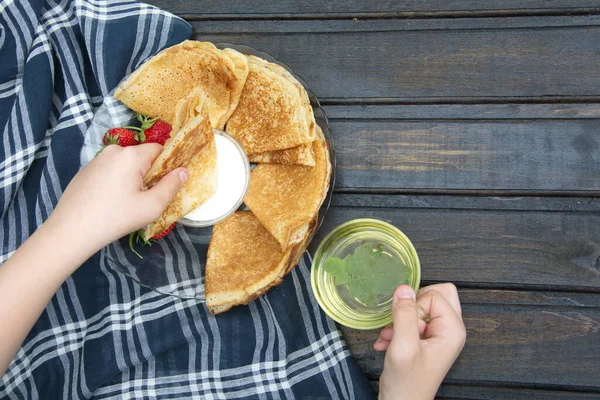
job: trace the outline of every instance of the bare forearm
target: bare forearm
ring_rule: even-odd
[[[0,330],[0,377],[4,374],[9,364],[21,345],[24,339],[52,297],[64,281],[93,253],[93,249],[88,246],[77,249],[80,245],[76,233],[64,226],[60,226],[51,219],[37,230],[15,253],[10,259],[0,266],[0,318],[2,322]]]
[[[178,168],[165,175],[158,184],[147,190],[143,187],[143,179],[155,159],[162,150],[162,146],[155,143],[123,148],[112,145],[107,147],[73,178],[47,222],[34,233],[0,269],[0,377],[4,374],[8,365],[29,331],[61,284],[88,258],[99,249],[122,236],[138,229],[157,219],[175,196],[188,176],[186,169]]]

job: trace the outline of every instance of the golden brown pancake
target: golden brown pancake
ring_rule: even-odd
[[[286,249],[290,246],[301,242],[306,236],[309,230],[310,223],[316,215],[326,196],[329,184],[331,169],[327,144],[323,138],[319,128],[319,136],[314,143],[314,148],[316,163],[315,167],[298,166],[294,165],[262,164],[258,165],[252,172],[248,191],[244,202],[261,223],[277,240],[280,244],[282,249]]]
[[[260,153],[248,156],[249,161],[253,163],[283,164],[288,165],[296,165],[313,166],[315,165],[315,161],[313,149],[313,144],[309,143],[288,149],[280,150],[269,152]]]
[[[226,311],[236,305],[246,304],[264,293],[271,287],[280,283],[288,265],[291,250],[282,251],[279,244],[260,223],[250,211],[238,211],[230,217],[214,226],[207,256],[205,279],[205,287],[206,303],[209,310],[213,315]]]
[[[179,111],[187,105],[194,108],[189,113],[190,120],[185,122],[182,128],[171,137],[164,147],[162,152],[153,163],[151,168],[144,178],[144,184],[146,188],[151,188],[166,174],[179,167],[186,167],[190,176],[173,200],[167,207],[159,219],[152,223],[145,229],[144,236],[146,240],[161,232],[200,205],[214,194],[216,190],[217,172],[217,157],[215,141],[207,110],[204,106],[206,100],[202,97],[199,101],[187,98],[181,100],[178,106]],[[194,92],[190,97],[196,96],[204,96],[202,92]],[[198,115],[193,114],[198,111]]]
[[[189,93],[178,102],[175,109],[174,120],[172,127],[172,132],[177,132],[189,121],[201,113],[204,106],[205,108],[206,100],[206,95],[203,89],[197,87],[192,89]]]
[[[226,131],[238,141],[248,154],[254,154],[292,148],[303,144],[307,144],[313,141],[315,137],[315,120],[306,90],[285,68],[253,56],[248,56],[249,71],[239,103],[226,125]]]
[[[298,265],[300,259],[306,250],[316,232],[318,223],[318,213],[313,220],[309,224],[308,232],[304,239],[299,243],[293,246],[291,251],[286,269],[284,275],[287,275],[294,267]]]
[[[198,87],[205,91],[207,98],[207,110],[213,127],[223,129],[227,120],[237,105],[248,73],[247,58],[233,49],[218,50],[212,43],[187,40],[162,51],[147,61],[125,81],[121,83],[113,96],[138,113],[159,118],[171,124],[175,121],[175,105],[193,89]]]

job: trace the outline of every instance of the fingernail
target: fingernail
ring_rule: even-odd
[[[188,171],[182,170],[179,172],[179,176],[181,183],[183,183],[187,180],[189,176],[187,172]]]
[[[416,297],[415,294],[413,290],[410,286],[406,285],[400,285],[402,286],[398,287],[395,293],[397,298],[400,299],[413,299],[413,301]]]

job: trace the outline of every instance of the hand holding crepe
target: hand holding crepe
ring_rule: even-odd
[[[176,113],[180,116],[182,127],[166,142],[162,152],[152,165],[151,169],[144,178],[144,184],[147,189],[155,184],[165,175],[175,168],[186,167],[190,176],[176,196],[163,213],[156,221],[148,225],[144,232],[144,237],[147,241],[156,234],[161,232],[200,205],[214,194],[216,190],[217,170],[217,156],[214,136],[206,107],[206,98],[201,90],[194,90],[189,95],[178,103]]]
[[[207,94],[206,107],[212,127],[223,129],[226,122],[237,105],[248,73],[248,63],[245,56],[232,49],[219,50],[212,43],[187,40],[162,51],[147,61],[125,81],[121,83],[113,96],[138,113],[159,118],[174,125],[176,104],[194,88],[200,88]]]

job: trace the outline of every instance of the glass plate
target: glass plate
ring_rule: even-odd
[[[101,251],[103,262],[130,277],[140,284],[161,293],[185,299],[194,299],[205,302],[204,291],[204,268],[212,227],[189,227],[178,224],[175,230],[164,238],[153,243],[151,247],[135,246],[136,250],[143,256],[142,260],[130,250],[127,236],[110,244]],[[113,97],[111,91],[97,111],[90,127],[86,132],[80,157],[82,166],[86,165],[102,146],[101,139],[107,129],[130,124],[134,119],[134,113]],[[333,137],[330,131],[327,117],[315,95],[310,91],[302,79],[292,72],[290,68],[269,55],[246,46],[221,43],[215,45],[220,48],[232,48],[244,54],[256,56],[280,65],[290,71],[306,89],[314,112],[316,123],[321,127],[329,149],[332,166],[332,174],[327,196],[319,211],[317,229],[322,223],[330,204],[335,182],[335,171],[336,163]],[[246,209],[243,204],[239,209]]]

